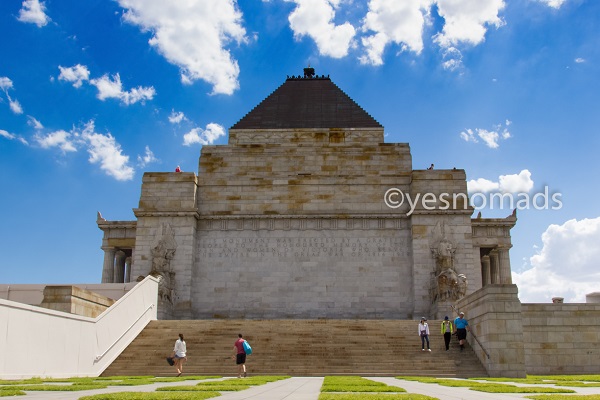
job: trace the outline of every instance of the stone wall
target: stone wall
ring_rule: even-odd
[[[600,341],[600,304],[574,304],[565,303],[561,304],[522,304],[523,335],[525,358],[528,374],[600,374],[600,349],[598,345]]]
[[[468,342],[474,350],[491,377],[501,377],[522,378],[526,376],[526,363],[523,346],[524,336],[524,328],[517,286],[507,284],[505,285],[488,285],[460,300],[457,304],[459,311],[465,312],[465,317],[468,321],[473,334],[467,336]],[[527,374],[532,372],[527,369]],[[479,341],[475,340],[476,336]]]
[[[69,285],[63,286],[46,286],[44,290],[44,297],[40,307],[69,313],[87,317],[94,318],[101,314],[113,304],[115,300],[108,298],[97,293],[82,289],[78,287]]]

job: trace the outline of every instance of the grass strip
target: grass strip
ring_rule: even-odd
[[[120,393],[102,394],[82,397],[78,400],[200,400],[212,398],[220,396],[220,393],[216,392],[204,392],[200,393],[194,392],[171,392],[173,393],[165,392],[160,393],[158,392],[118,392]]]
[[[396,393],[401,392],[406,392],[406,390],[402,388],[394,386],[389,386],[383,383],[356,376],[326,376],[321,388],[321,392],[356,392],[367,393],[380,392],[378,393],[392,392]]]
[[[26,395],[26,393],[20,390],[4,390],[0,391],[0,397],[18,396],[22,395]]]
[[[173,386],[161,387],[156,389],[157,392],[202,392],[219,391],[217,392],[226,391],[232,391],[232,392],[244,390],[252,387],[248,385],[233,385],[221,384],[223,385],[203,386],[205,385],[195,386]]]
[[[229,379],[218,381],[201,382],[194,386],[173,386],[157,388],[157,391],[193,391],[197,392],[208,391],[239,391],[247,389],[253,386],[263,385],[267,383],[289,378],[289,376],[256,376],[254,377],[239,379]]]
[[[470,390],[490,393],[577,393],[573,390],[569,389],[564,389],[552,387],[546,387],[534,386],[520,387],[511,385],[501,384],[488,384],[490,385],[485,385],[473,387],[470,388]]]
[[[0,392],[8,390],[36,391],[66,391],[66,392],[87,390],[100,389],[105,389],[108,385],[104,384],[86,385],[82,384],[78,385],[67,385],[45,384],[39,384],[37,385],[19,385],[7,387],[0,387]]]
[[[600,400],[600,394],[584,395],[567,395],[555,394],[545,395],[543,394],[541,395],[526,396],[525,398],[529,399],[538,400]]]
[[[419,394],[410,394],[406,393],[400,394],[375,394],[359,393],[361,394],[353,393],[343,393],[339,394],[327,393],[321,393],[318,400],[395,400],[399,399],[406,400],[440,400],[437,398]]]

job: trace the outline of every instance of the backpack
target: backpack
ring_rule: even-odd
[[[245,340],[244,340],[243,344],[243,348],[246,355],[251,355],[252,353],[252,348],[249,343]]]

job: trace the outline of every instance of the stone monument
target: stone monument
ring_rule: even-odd
[[[105,258],[102,282],[123,282],[150,274],[162,276],[160,318],[386,318],[409,319],[423,315],[433,318],[450,314],[450,304],[488,284],[511,283],[509,258],[510,232],[516,221],[516,214],[503,219],[470,218],[474,210],[468,204],[465,170],[413,169],[409,143],[385,143],[384,128],[326,76],[317,76],[310,67],[301,76],[292,76],[229,129],[228,145],[203,145],[197,172],[145,172],[138,207],[134,209],[136,221],[108,221],[98,215],[98,227],[104,231],[103,247]],[[410,207],[407,200],[394,209],[383,198],[392,189],[406,198],[417,199],[428,195],[433,201]],[[445,193],[455,202],[448,208],[438,198]],[[131,254],[129,265],[125,260]]]

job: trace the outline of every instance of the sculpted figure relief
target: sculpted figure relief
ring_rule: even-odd
[[[434,283],[432,281],[432,288],[431,292],[432,302],[452,300],[456,300],[465,295],[468,282],[465,275],[457,273],[454,263],[454,257],[456,249],[454,245],[445,235],[445,224],[438,222],[433,232],[432,238],[430,245],[436,266]]]
[[[152,267],[150,274],[160,279],[159,284],[159,299],[173,303],[174,282],[175,273],[172,269],[170,264],[175,254],[177,245],[174,238],[174,234],[171,226],[167,224],[163,224],[161,228],[161,233],[156,243],[151,250],[152,262]]]

